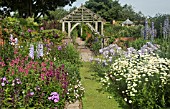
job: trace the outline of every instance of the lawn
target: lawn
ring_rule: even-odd
[[[119,107],[119,105],[114,98],[108,98],[110,95],[109,94],[105,92],[101,92],[100,90],[102,85],[99,83],[99,79],[101,78],[94,76],[96,73],[97,72],[91,72],[90,69],[90,63],[83,63],[83,67],[80,68],[80,74],[82,79],[82,83],[85,88],[85,95],[82,101],[83,101],[83,109],[123,109]]]

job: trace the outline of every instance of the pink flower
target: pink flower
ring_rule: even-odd
[[[44,30],[44,27],[41,27],[40,30]]]
[[[44,74],[41,74],[41,79],[44,80]]]
[[[15,73],[13,69],[12,74],[13,76]]]
[[[29,71],[27,70],[29,69],[25,69],[25,76],[27,76]]]
[[[46,67],[43,67],[42,70],[44,72],[47,70]]]
[[[29,34],[31,32],[33,31],[30,29],[28,29]]]

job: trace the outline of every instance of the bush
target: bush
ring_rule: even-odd
[[[125,101],[130,105],[132,109],[157,109],[164,108],[170,105],[169,99],[170,101],[169,93],[170,89],[168,88],[170,84],[169,85],[170,77],[170,60],[162,58],[158,56],[146,55],[134,55],[130,58],[123,58],[123,57],[116,60],[115,59],[115,63],[112,64],[110,73],[105,75],[105,78],[102,79],[102,81],[108,89],[109,88],[110,88],[116,91],[120,94]]]
[[[25,27],[21,26],[21,30],[12,30],[13,28],[3,27],[8,29],[3,31],[3,35],[6,39],[5,38],[6,43],[0,47],[0,53],[0,108],[54,108],[56,107],[60,109],[63,108],[66,102],[74,102],[74,101],[82,98],[84,90],[80,81],[81,80],[79,72],[79,68],[81,64],[79,54],[76,50],[73,45],[69,44],[70,45],[62,45],[62,40],[65,34],[58,30],[52,29],[54,30],[43,30],[43,27],[39,30],[35,30]],[[9,38],[10,34],[15,35],[18,39],[18,43]],[[15,31],[19,33],[22,32],[22,34],[15,34]],[[18,28],[18,25],[14,25]]]

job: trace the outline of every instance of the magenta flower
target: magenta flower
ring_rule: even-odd
[[[48,97],[48,99],[55,102],[55,103],[59,102],[59,94],[57,92],[53,92],[49,95],[52,95]]]
[[[30,29],[28,29],[29,34],[32,30]]]
[[[60,46],[58,46],[58,50],[62,50],[62,47]]]

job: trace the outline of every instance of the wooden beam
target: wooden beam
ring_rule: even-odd
[[[71,22],[68,22],[68,36],[70,39],[71,35]]]
[[[62,22],[62,32],[65,32],[65,22]]]

